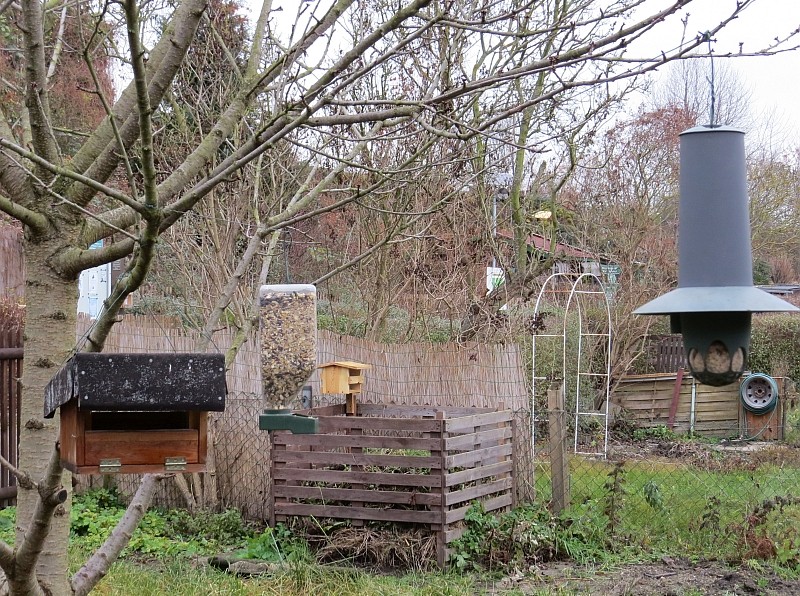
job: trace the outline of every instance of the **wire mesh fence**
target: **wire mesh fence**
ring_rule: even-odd
[[[780,558],[781,552],[796,553],[800,495],[800,451],[797,447],[796,412],[790,406],[795,398],[790,394],[786,396],[785,417],[778,428],[782,440],[758,441],[742,438],[742,426],[733,425],[725,431],[717,428],[717,437],[677,435],[665,426],[641,427],[622,423],[612,426],[606,458],[568,452],[568,478],[566,495],[557,494],[558,464],[553,460],[547,427],[542,429],[529,461],[522,453],[518,467],[525,476],[517,479],[517,487],[540,503],[567,502],[568,506],[562,514],[589,532],[591,528],[607,533],[612,544],[619,548],[630,546],[655,551],[707,557],[713,552],[722,558]]]
[[[514,488],[517,503],[556,504],[558,496],[568,507],[561,513],[582,527],[608,533],[619,544],[675,552],[676,547],[688,553],[708,553],[709,545],[721,553],[762,548],[780,550],[780,536],[791,542],[800,511],[800,451],[798,445],[796,395],[791,384],[781,384],[779,404],[773,411],[754,416],[742,409],[737,391],[707,391],[673,375],[664,381],[670,390],[641,380],[618,389],[612,397],[614,417],[606,442],[604,426],[586,423],[569,411],[564,418],[563,461],[553,461],[552,411],[540,405],[532,411],[522,354],[517,346],[383,345],[321,332],[318,361],[353,360],[371,364],[359,400],[364,403],[396,405],[511,408],[514,415]],[[258,418],[266,404],[255,388],[259,387],[257,361],[244,351],[233,368],[226,410],[212,420],[217,492],[221,508],[238,508],[248,519],[268,519],[270,436],[258,428]],[[173,482],[165,482],[156,500],[161,506],[182,506],[184,498]],[[316,406],[344,402],[344,395],[321,395],[316,375],[311,381]],[[136,479],[119,478],[120,486],[133,491]],[[149,342],[139,339],[135,349],[156,349]],[[770,541],[758,541],[766,525],[770,525]],[[130,342],[118,340],[113,349],[132,349]],[[559,463],[567,481],[556,481]],[[172,336],[170,347],[179,345]]]

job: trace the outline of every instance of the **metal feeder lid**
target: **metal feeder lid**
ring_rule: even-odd
[[[697,125],[682,132],[678,135],[681,136],[696,133],[721,132],[731,132],[745,134],[743,130],[741,129],[726,125]]]
[[[641,315],[655,315],[697,312],[793,312],[800,311],[797,307],[771,294],[753,286],[705,286],[677,288],[659,297],[634,310],[634,314]]]

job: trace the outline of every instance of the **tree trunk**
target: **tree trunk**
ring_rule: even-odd
[[[22,383],[21,426],[19,444],[19,467],[38,481],[43,475],[58,438],[58,415],[49,421],[43,417],[44,388],[57,370],[69,356],[75,345],[75,337],[78,290],[76,281],[67,281],[57,276],[47,264],[49,258],[66,242],[62,234],[40,241],[25,239],[26,282],[25,362]],[[67,572],[67,548],[69,536],[69,501],[56,509],[50,533],[39,558],[36,571],[39,582],[54,596],[70,594]],[[17,524],[17,539],[26,532],[39,497],[35,489],[27,490],[20,487],[18,495]],[[69,473],[65,473],[62,483],[67,489],[71,486]]]

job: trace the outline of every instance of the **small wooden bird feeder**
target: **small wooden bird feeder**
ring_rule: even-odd
[[[60,444],[62,465],[75,473],[149,473],[205,471],[207,447],[207,411],[224,411],[226,392],[224,356],[220,354],[124,354],[78,353],[65,363],[46,387],[44,414],[49,418],[60,408]]]
[[[371,365],[349,361],[337,361],[320,365],[321,389],[322,394],[346,394],[346,415],[353,415],[357,413],[356,395],[361,393],[364,380],[363,371],[370,368]]]

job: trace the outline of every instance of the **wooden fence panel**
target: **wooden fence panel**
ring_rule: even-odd
[[[678,335],[672,335],[662,337],[653,343],[653,362],[654,372],[659,373],[674,373],[680,368],[686,366],[686,359],[682,336]]]
[[[20,411],[20,380],[22,373],[23,354],[21,321],[16,323],[12,320],[0,321],[0,454],[14,466],[18,466],[18,450]],[[16,498],[16,478],[4,467],[0,467],[0,508],[13,505]]]
[[[22,230],[16,227],[7,225],[0,221],[0,262],[2,266],[0,270],[0,297],[7,296],[15,297],[22,296],[24,292],[24,279],[25,273],[23,253]]]
[[[740,381],[721,387],[715,387],[694,383],[690,375],[684,376],[680,381],[677,404],[673,404],[675,385],[678,381],[675,374],[663,374],[659,375],[643,375],[623,377],[616,389],[612,401],[626,410],[638,426],[649,427],[669,424],[670,413],[673,408],[675,413],[673,431],[680,433],[694,432],[701,435],[726,437],[739,432],[740,408],[739,391]]]

